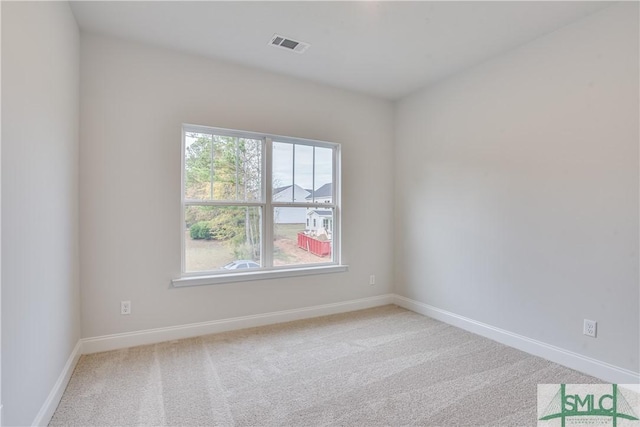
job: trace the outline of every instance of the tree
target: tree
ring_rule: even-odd
[[[194,134],[187,134],[188,143],[185,154],[185,195],[187,199],[240,202],[261,200],[262,190],[262,141],[215,135]],[[209,236],[203,238],[229,242],[237,258],[259,259],[260,251],[260,208],[248,206],[221,206],[191,205],[186,208],[185,217],[187,227],[191,228],[199,224],[197,232],[191,232],[192,236]],[[210,233],[200,232],[206,228]]]

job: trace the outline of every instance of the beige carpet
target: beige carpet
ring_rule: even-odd
[[[599,380],[395,306],[388,306],[350,313],[83,356],[79,362],[50,425],[107,426],[118,425],[283,426],[441,426],[458,425],[515,426],[536,425],[536,384],[541,383],[591,383]]]

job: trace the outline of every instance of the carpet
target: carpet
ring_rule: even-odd
[[[172,425],[197,426],[528,426],[536,425],[536,396],[538,383],[597,383],[597,379],[432,319],[395,306],[387,306],[366,310],[82,356],[50,424],[54,426]]]

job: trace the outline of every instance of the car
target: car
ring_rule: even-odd
[[[223,269],[230,270],[244,269],[253,268],[260,268],[260,264],[257,263],[251,260],[236,260],[229,263],[222,267]]]

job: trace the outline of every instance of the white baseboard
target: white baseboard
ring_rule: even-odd
[[[34,426],[47,426],[49,423],[57,407],[68,384],[77,363],[82,353],[82,345],[81,340],[79,340],[69,357],[64,367],[52,389],[37,415],[36,416],[32,424]]]
[[[622,368],[555,346],[455,314],[399,295],[386,294],[378,296],[342,302],[219,320],[117,334],[82,339],[82,353],[87,354],[198,336],[322,316],[393,304],[433,318],[562,365],[612,383],[623,384],[640,384],[640,373]],[[52,396],[46,402],[53,401]]]
[[[59,377],[33,422],[34,426],[47,425],[51,419],[81,355],[204,335],[247,328],[310,318],[393,304],[488,338],[515,348],[601,379],[607,382],[621,384],[640,384],[640,373],[622,368],[486,324],[398,295],[386,294],[379,296],[302,308],[191,324],[82,339],[78,342],[68,359]],[[2,420],[2,405],[0,405],[0,427]]]
[[[399,295],[394,295],[394,303],[399,306],[474,333],[515,348],[598,378],[610,383],[623,384],[640,384],[640,373],[625,369],[542,342],[458,315]]]
[[[394,294],[386,294],[378,296],[342,302],[254,315],[169,327],[95,337],[82,339],[82,354],[87,354],[161,342],[241,329],[310,318],[346,312],[386,305],[394,303]]]

